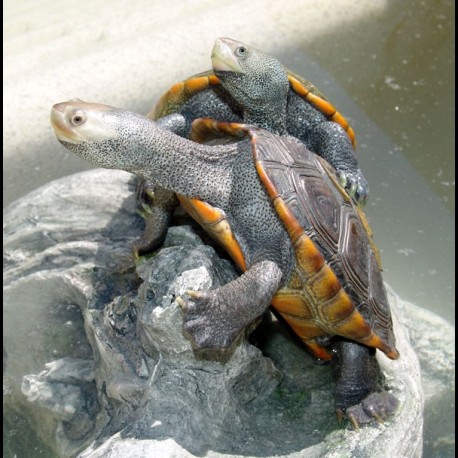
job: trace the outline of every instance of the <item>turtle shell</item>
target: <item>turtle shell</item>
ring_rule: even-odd
[[[220,79],[210,70],[193,76],[181,82],[175,84],[166,92],[161,97],[148,115],[149,119],[156,120],[166,115],[178,112],[189,100],[197,94],[211,88],[214,90],[220,86]],[[299,75],[287,69],[291,91],[309,103],[324,115],[330,121],[336,122],[345,130],[354,147],[355,145],[355,133],[347,121],[314,85]],[[208,111],[206,106],[206,111],[205,116],[216,117],[220,119],[222,117]],[[227,119],[227,121],[232,121],[232,119]]]
[[[202,142],[220,136],[229,135],[239,137],[248,134],[251,139],[254,164],[278,214],[289,234],[295,255],[295,265],[287,284],[277,291],[272,300],[272,306],[278,312],[316,356],[322,359],[331,359],[331,353],[320,343],[324,337],[340,336],[380,350],[393,359],[398,358],[389,306],[383,283],[378,251],[372,240],[372,234],[363,212],[357,207],[339,183],[330,166],[295,139],[275,135],[255,127],[237,123],[219,122],[209,119],[200,119],[193,122],[192,139]],[[219,240],[242,270],[246,269],[242,252],[223,213],[199,201],[189,201],[196,206],[198,215],[212,214],[202,226]]]

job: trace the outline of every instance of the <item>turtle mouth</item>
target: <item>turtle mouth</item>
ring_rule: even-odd
[[[233,40],[218,38],[215,43],[211,55],[213,69],[215,73],[220,72],[225,72],[244,73],[244,72],[237,59],[234,55],[230,44]]]
[[[50,120],[56,136],[60,142],[71,143],[79,143],[78,138],[65,120],[65,113],[66,103],[60,103],[54,105],[51,110]]]

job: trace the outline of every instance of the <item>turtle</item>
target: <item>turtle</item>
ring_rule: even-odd
[[[396,397],[380,385],[381,372],[375,356],[377,348],[391,359],[398,359],[390,309],[381,273],[380,258],[365,216],[341,186],[333,168],[294,137],[277,135],[253,125],[216,121],[208,118],[194,121],[191,140],[180,137],[141,115],[109,106],[73,100],[54,105],[51,111],[51,122],[58,140],[73,153],[102,167],[125,170],[187,198],[190,213],[206,214],[204,229],[218,240],[242,271],[240,277],[214,290],[189,292],[177,301],[182,305],[184,331],[196,348],[219,350],[230,349],[238,336],[271,306],[316,357],[322,360],[336,359],[335,409],[339,418],[347,417],[355,426],[383,418],[396,412],[399,403]]]
[[[213,70],[198,74],[172,86],[160,99],[148,115],[150,119],[157,120],[163,126],[184,137],[189,137],[191,122],[198,117],[209,117],[221,120],[243,122],[256,125],[279,135],[289,134],[298,138],[310,149],[326,159],[336,170],[343,185],[358,204],[365,205],[368,194],[368,184],[358,165],[354,151],[356,134],[345,119],[313,84],[284,67],[277,59],[255,48],[229,38],[219,38],[215,42],[212,52]],[[139,206],[145,209],[146,230],[142,238],[135,243],[134,249],[139,254],[144,254],[159,246],[165,235],[173,210],[177,204],[175,196],[154,185],[140,181],[137,187]]]

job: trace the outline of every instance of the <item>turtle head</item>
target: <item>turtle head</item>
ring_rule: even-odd
[[[286,117],[286,105],[289,83],[286,71],[282,64],[275,58],[255,48],[229,38],[220,38],[215,41],[212,53],[212,63],[214,71],[221,81],[222,85],[243,108],[248,115],[244,120],[271,130],[272,117],[278,116],[284,111]],[[267,116],[269,120],[265,123],[263,117]]]
[[[96,142],[107,139],[115,135],[115,131],[107,126],[106,119],[104,122],[104,114],[115,110],[115,108],[107,105],[92,103],[88,103],[78,99],[69,100],[71,101],[55,104],[51,110],[51,124],[54,129],[57,138],[61,143],[79,144],[89,142]]]
[[[89,103],[78,99],[74,99],[66,102],[56,104],[51,108],[50,121],[57,138],[68,150],[85,159],[102,167],[129,170],[135,162],[135,153],[131,143],[135,140],[141,139],[142,135],[137,135],[148,121],[139,115],[129,112],[120,110],[111,106],[95,103]]]

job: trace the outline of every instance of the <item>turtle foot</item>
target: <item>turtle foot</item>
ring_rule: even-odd
[[[228,313],[229,307],[224,304],[217,290],[211,290],[207,291],[187,291],[191,299],[187,301],[182,298],[178,298],[178,302],[182,308],[184,315],[184,328],[197,348],[214,349],[227,349],[232,344],[240,330],[236,319]]]
[[[136,195],[137,201],[137,209],[140,215],[144,218],[145,224],[145,229],[143,234],[139,239],[135,241],[132,248],[135,257],[138,258],[140,255],[149,254],[156,250],[163,243],[172,219],[173,212],[178,205],[178,200],[173,192],[153,185],[146,181],[139,181],[137,183]]]
[[[228,349],[236,339],[239,334],[249,325],[255,322],[267,309],[274,293],[278,289],[282,276],[282,271],[277,264],[269,260],[263,260],[256,263],[238,278],[214,290],[200,291],[187,291],[190,299],[185,302],[182,298],[178,301],[182,307],[184,315],[184,328],[198,348],[217,349]]]
[[[345,410],[345,414],[341,409],[337,409],[337,418],[340,420],[345,417],[350,421],[355,429],[359,432],[359,425],[376,421],[381,424],[386,418],[395,413],[399,406],[399,402],[395,396],[388,392],[382,391],[384,392],[376,392],[372,393],[365,398],[358,404],[350,407]]]
[[[349,171],[340,171],[336,173],[341,184],[353,200],[361,207],[365,205],[367,201],[369,193],[369,187],[367,181],[360,170],[355,172]]]
[[[132,250],[134,258],[137,259],[141,256],[153,253],[157,249],[161,246],[165,238],[167,231],[167,225],[158,225],[156,218],[153,216],[144,217],[146,228],[142,236],[133,242],[132,246]]]

